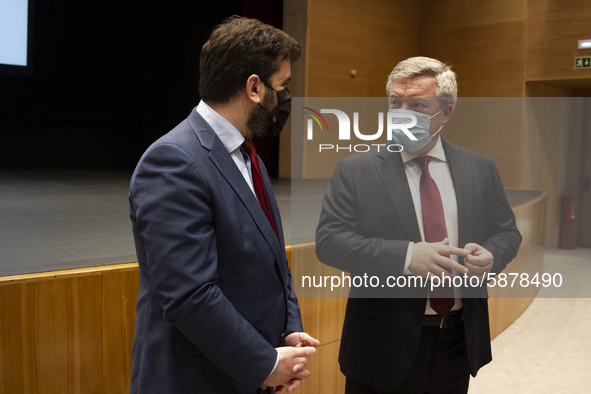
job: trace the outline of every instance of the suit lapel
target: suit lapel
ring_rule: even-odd
[[[209,158],[237,194],[266,240],[274,254],[278,262],[282,261],[279,241],[275,234],[260,205],[254,194],[244,179],[232,158],[222,143],[208,123],[193,109],[188,119],[189,123],[195,132],[203,147],[210,151]],[[265,171],[263,178],[267,194],[271,186]],[[269,195],[269,199],[275,203],[274,194]]]
[[[469,225],[473,202],[473,177],[471,165],[461,152],[461,147],[450,143],[442,139],[443,148],[445,152],[452,178],[456,195],[458,215],[458,246],[463,247],[466,242],[467,236],[470,232]],[[462,263],[464,259],[460,259]]]
[[[375,164],[376,169],[389,196],[390,200],[408,240],[416,242],[421,242],[421,237],[413,202],[401,155],[394,153],[385,151],[378,154],[378,160]]]

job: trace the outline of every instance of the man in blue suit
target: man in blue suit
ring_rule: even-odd
[[[152,145],[141,158],[131,180],[129,197],[131,218],[140,271],[140,286],[132,361],[131,393],[255,393],[281,391],[283,385],[291,392],[308,374],[306,357],[312,355],[319,342],[303,332],[297,299],[291,297],[292,281],[286,258],[280,215],[267,172],[255,153],[251,137],[280,131],[289,114],[290,96],[287,88],[291,75],[290,63],[300,57],[300,48],[296,41],[282,31],[252,19],[232,17],[216,28],[201,52],[200,103],[183,122]]]

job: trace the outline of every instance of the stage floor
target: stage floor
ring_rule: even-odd
[[[0,276],[4,276],[134,262],[136,258],[129,216],[128,191],[131,172],[122,170],[0,170]],[[314,234],[327,180],[303,180],[273,179],[273,186],[281,213],[286,244],[296,244],[314,241]],[[533,199],[541,194],[536,191],[507,190],[511,206],[516,206]],[[298,213],[292,216],[292,210]]]

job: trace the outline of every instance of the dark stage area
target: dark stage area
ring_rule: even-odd
[[[251,16],[275,25],[282,23],[282,2],[238,0],[218,1],[154,1],[150,2],[105,0],[76,2],[61,0],[48,2],[31,0],[32,22],[30,45],[32,75],[14,75],[0,72],[0,169],[133,169],[143,152],[149,145],[184,119],[200,100],[198,89],[200,51],[213,27],[232,15]],[[278,139],[260,150],[272,169],[278,153]]]
[[[13,275],[134,262],[136,258],[129,215],[128,192],[131,171],[123,170],[2,170],[0,176],[0,276]],[[327,180],[291,180],[274,178],[272,184],[281,213],[286,244],[295,244],[314,242],[314,235]],[[536,191],[506,190],[512,208],[537,198],[541,193]]]

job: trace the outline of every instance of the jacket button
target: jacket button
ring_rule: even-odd
[[[416,315],[414,319],[414,320],[416,323],[420,323],[421,321],[421,315]]]

